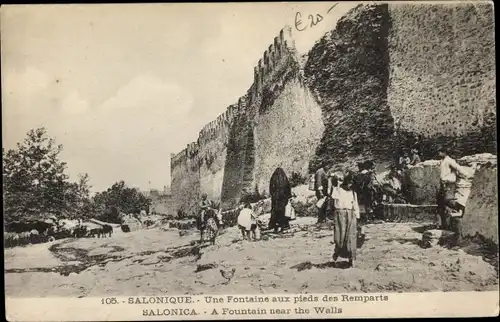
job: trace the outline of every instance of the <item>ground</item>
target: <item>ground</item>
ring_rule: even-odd
[[[5,249],[5,271],[6,295],[10,297],[87,297],[109,295],[212,294],[260,294],[281,292],[300,293],[467,291],[485,291],[498,289],[498,271],[477,247],[471,244],[468,248],[455,250],[438,246],[423,248],[419,246],[425,224],[397,223],[368,224],[364,228],[365,240],[359,249],[354,268],[346,268],[344,261],[335,265],[331,264],[333,233],[329,228],[316,229],[314,225],[316,218],[302,217],[293,222],[291,232],[282,236],[264,235],[262,240],[254,242],[242,241],[239,231],[234,227],[226,229],[218,238],[215,245],[199,245],[195,242],[199,237],[196,231],[182,231],[166,226],[141,230],[129,233],[117,232],[110,238],[97,239],[91,238],[60,240],[50,243]],[[234,277],[228,282],[222,277],[220,270],[230,270],[235,267]]]

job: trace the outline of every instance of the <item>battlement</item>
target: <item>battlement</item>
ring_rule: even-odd
[[[187,149],[184,149],[177,154],[171,153],[171,167],[172,169],[183,163],[187,160]]]
[[[280,31],[279,36],[275,37],[273,42],[264,53],[263,57],[258,61],[258,65],[254,67],[254,92],[259,92],[267,80],[269,75],[272,74],[281,61],[290,56],[290,54],[295,53],[295,42],[292,37],[292,30],[290,26],[287,26]]]
[[[292,37],[292,28],[289,26],[285,26],[264,53],[258,64],[254,69],[254,81],[246,94],[238,99],[238,102],[229,106],[224,113],[220,114],[217,118],[204,126],[199,133],[197,141],[189,144],[186,148],[178,154],[172,157],[172,167],[195,157],[198,153],[200,148],[209,141],[217,138],[222,131],[224,127],[229,127],[237,116],[245,112],[248,107],[253,103],[272,74],[278,69],[283,67],[282,62],[293,56],[296,52],[295,47],[295,43]]]
[[[247,100],[246,96],[244,96],[239,98],[237,103],[229,106],[224,113],[221,114],[214,120],[205,125],[199,133],[198,144],[202,144],[209,140],[214,138],[221,132],[224,127],[229,127],[232,122],[236,116],[244,112],[247,106]]]
[[[199,151],[199,146],[197,142],[192,142],[187,145],[187,157],[190,159],[194,158],[198,153]]]

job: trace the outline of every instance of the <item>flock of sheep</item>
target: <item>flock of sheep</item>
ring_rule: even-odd
[[[65,222],[61,222],[50,224],[44,222],[42,223],[37,223],[37,229],[32,229],[28,231],[8,232],[4,232],[4,243],[5,247],[13,247],[54,241],[60,239],[72,237],[76,238],[93,237],[102,238],[107,237],[111,237],[113,232],[113,227],[107,224],[101,225],[86,223],[79,223],[75,225],[69,225]]]
[[[13,222],[6,226],[8,232],[4,232],[4,244],[5,248],[49,242],[65,238],[80,238],[93,237],[100,238],[111,237],[113,233],[113,226],[107,224],[103,222],[98,223],[90,222],[83,222],[80,220],[70,220],[64,219],[58,220],[54,215],[48,219],[44,221]],[[141,216],[121,213],[121,231],[130,233],[131,229],[127,219],[134,218],[140,225],[140,227],[152,227],[156,223],[151,218],[145,219],[143,213],[141,213],[143,221],[139,219]]]

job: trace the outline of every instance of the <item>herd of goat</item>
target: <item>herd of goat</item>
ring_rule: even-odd
[[[86,225],[78,225],[73,228],[69,228],[52,226],[43,229],[31,229],[30,231],[12,232],[4,232],[4,247],[10,247],[21,246],[31,244],[43,243],[53,241],[58,239],[74,237],[74,238],[95,237],[100,238],[111,237],[113,232],[113,227],[105,224],[98,228],[93,228],[89,229]]]

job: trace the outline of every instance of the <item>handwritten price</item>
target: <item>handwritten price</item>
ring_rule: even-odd
[[[313,27],[320,23],[323,19],[323,16],[319,14],[314,15],[310,14],[308,17],[309,22],[308,26],[307,23],[304,27],[300,27],[303,23],[301,19],[303,15],[299,12],[297,12],[295,16],[295,26],[296,30],[300,31],[304,31],[305,30],[309,27]],[[338,4],[339,3],[335,3],[333,6],[328,9],[327,14],[329,14]]]

